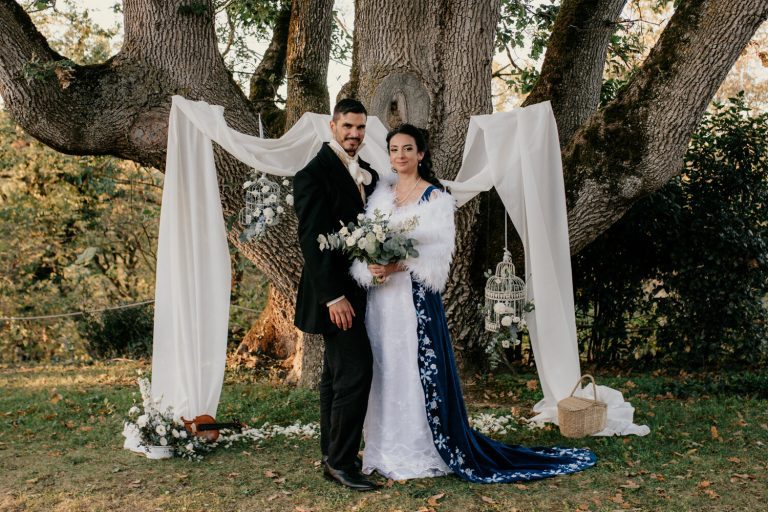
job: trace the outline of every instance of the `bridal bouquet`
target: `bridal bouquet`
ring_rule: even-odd
[[[390,217],[376,209],[372,218],[362,214],[358,215],[357,224],[351,223],[341,228],[338,232],[325,235],[319,235],[317,240],[321,251],[328,249],[333,250],[339,250],[348,255],[350,259],[358,259],[369,264],[379,264],[384,265],[405,259],[409,257],[418,257],[418,251],[414,248],[415,240],[405,235],[418,225],[418,217],[415,215],[396,227],[390,226]]]

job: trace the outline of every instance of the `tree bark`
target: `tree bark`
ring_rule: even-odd
[[[618,27],[617,22],[627,0],[565,0],[560,7],[547,48],[540,76],[532,91],[526,99],[523,106],[550,100],[558,125],[560,141],[563,146],[569,141],[575,132],[598,108],[607,51],[611,37]]]
[[[681,3],[643,65],[615,100],[591,116],[577,132],[563,152],[563,159],[569,214],[570,249],[576,253],[609,227],[625,213],[634,202],[659,188],[682,171],[682,160],[691,134],[698,124],[708,104],[741,52],[757,29],[768,18],[768,3],[764,0],[743,0],[737,3],[726,0],[694,0]]]

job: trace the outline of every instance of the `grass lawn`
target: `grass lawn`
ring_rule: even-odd
[[[86,366],[0,367],[0,510],[83,510],[154,511],[158,510],[336,511],[457,511],[644,510],[685,511],[768,510],[768,387],[762,374],[736,374],[723,377],[634,375],[602,378],[602,382],[621,389],[636,408],[636,422],[650,425],[652,432],[647,437],[565,439],[553,428],[531,430],[522,425],[502,438],[505,442],[538,445],[587,446],[600,457],[597,467],[578,474],[524,484],[489,485],[467,484],[453,477],[386,483],[378,492],[354,493],[322,480],[318,441],[274,438],[259,444],[240,445],[211,454],[202,463],[182,460],[151,461],[122,449],[122,420],[137,393],[136,372],[149,370],[147,364],[125,361]],[[248,372],[228,371],[218,416],[225,421],[236,416],[252,426],[318,421],[317,393],[278,385]],[[533,373],[478,380],[466,386],[471,411],[526,416],[541,393],[530,383]]]

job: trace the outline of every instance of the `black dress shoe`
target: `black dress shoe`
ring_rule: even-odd
[[[367,491],[376,489],[376,485],[363,477],[357,470],[346,471],[332,468],[325,462],[323,472],[326,479],[337,482],[339,484],[356,491]]]
[[[358,472],[362,470],[362,460],[358,457],[356,457],[353,463]],[[321,459],[321,463],[324,465],[327,464],[328,460],[328,455],[322,455]]]

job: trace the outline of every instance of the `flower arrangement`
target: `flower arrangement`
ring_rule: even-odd
[[[138,380],[142,401],[141,405],[135,404],[129,409],[126,422],[126,430],[134,432],[139,440],[139,445],[146,448],[159,446],[173,448],[173,455],[190,460],[199,461],[203,459],[204,455],[220,447],[229,448],[240,442],[260,442],[278,436],[283,436],[288,439],[297,438],[315,438],[319,436],[319,424],[313,423],[303,424],[299,422],[284,427],[267,423],[258,428],[246,428],[239,432],[221,428],[219,438],[214,442],[208,442],[206,438],[189,434],[180,418],[176,418],[171,407],[162,412],[158,407],[161,399],[151,397],[150,384],[147,378],[139,378]]]
[[[528,334],[527,322],[522,315],[533,310],[534,306],[533,302],[526,302],[520,315],[511,307],[503,302],[496,302],[488,306],[481,306],[485,315],[487,307],[492,307],[495,314],[499,316],[501,328],[490,336],[485,346],[484,350],[488,358],[489,365],[491,369],[495,369],[502,361],[507,367],[511,366],[506,356],[505,350],[517,346],[521,344],[521,340],[519,335],[523,336]]]
[[[268,179],[265,173],[258,177],[253,177],[242,185],[245,190],[245,206],[240,212],[240,223],[244,228],[240,235],[240,241],[247,242],[253,238],[260,239],[266,232],[268,227],[277,226],[281,221],[282,216],[285,212],[285,208],[280,203],[284,201],[289,206],[293,206],[293,195],[289,192],[282,198],[281,188],[277,183]],[[282,186],[287,188],[290,184],[288,179],[283,179]]]
[[[170,447],[176,455],[193,459],[201,458],[202,453],[210,451],[204,438],[189,435],[181,419],[175,417],[173,410],[170,406],[163,411],[158,408],[161,397],[152,398],[148,379],[139,377],[138,381],[142,402],[141,406],[135,404],[129,409],[126,424],[127,429],[135,432],[139,440],[139,445],[145,448],[150,447]]]
[[[325,235],[319,235],[317,240],[321,251],[328,249],[333,250],[340,250],[351,259],[358,259],[369,264],[380,264],[384,265],[411,257],[418,257],[418,251],[414,248],[415,240],[405,235],[418,225],[418,216],[413,216],[396,227],[391,226],[389,216],[375,209],[373,217],[369,217],[360,213],[357,218],[357,224],[351,222],[345,227],[342,223],[342,227],[338,232]]]

